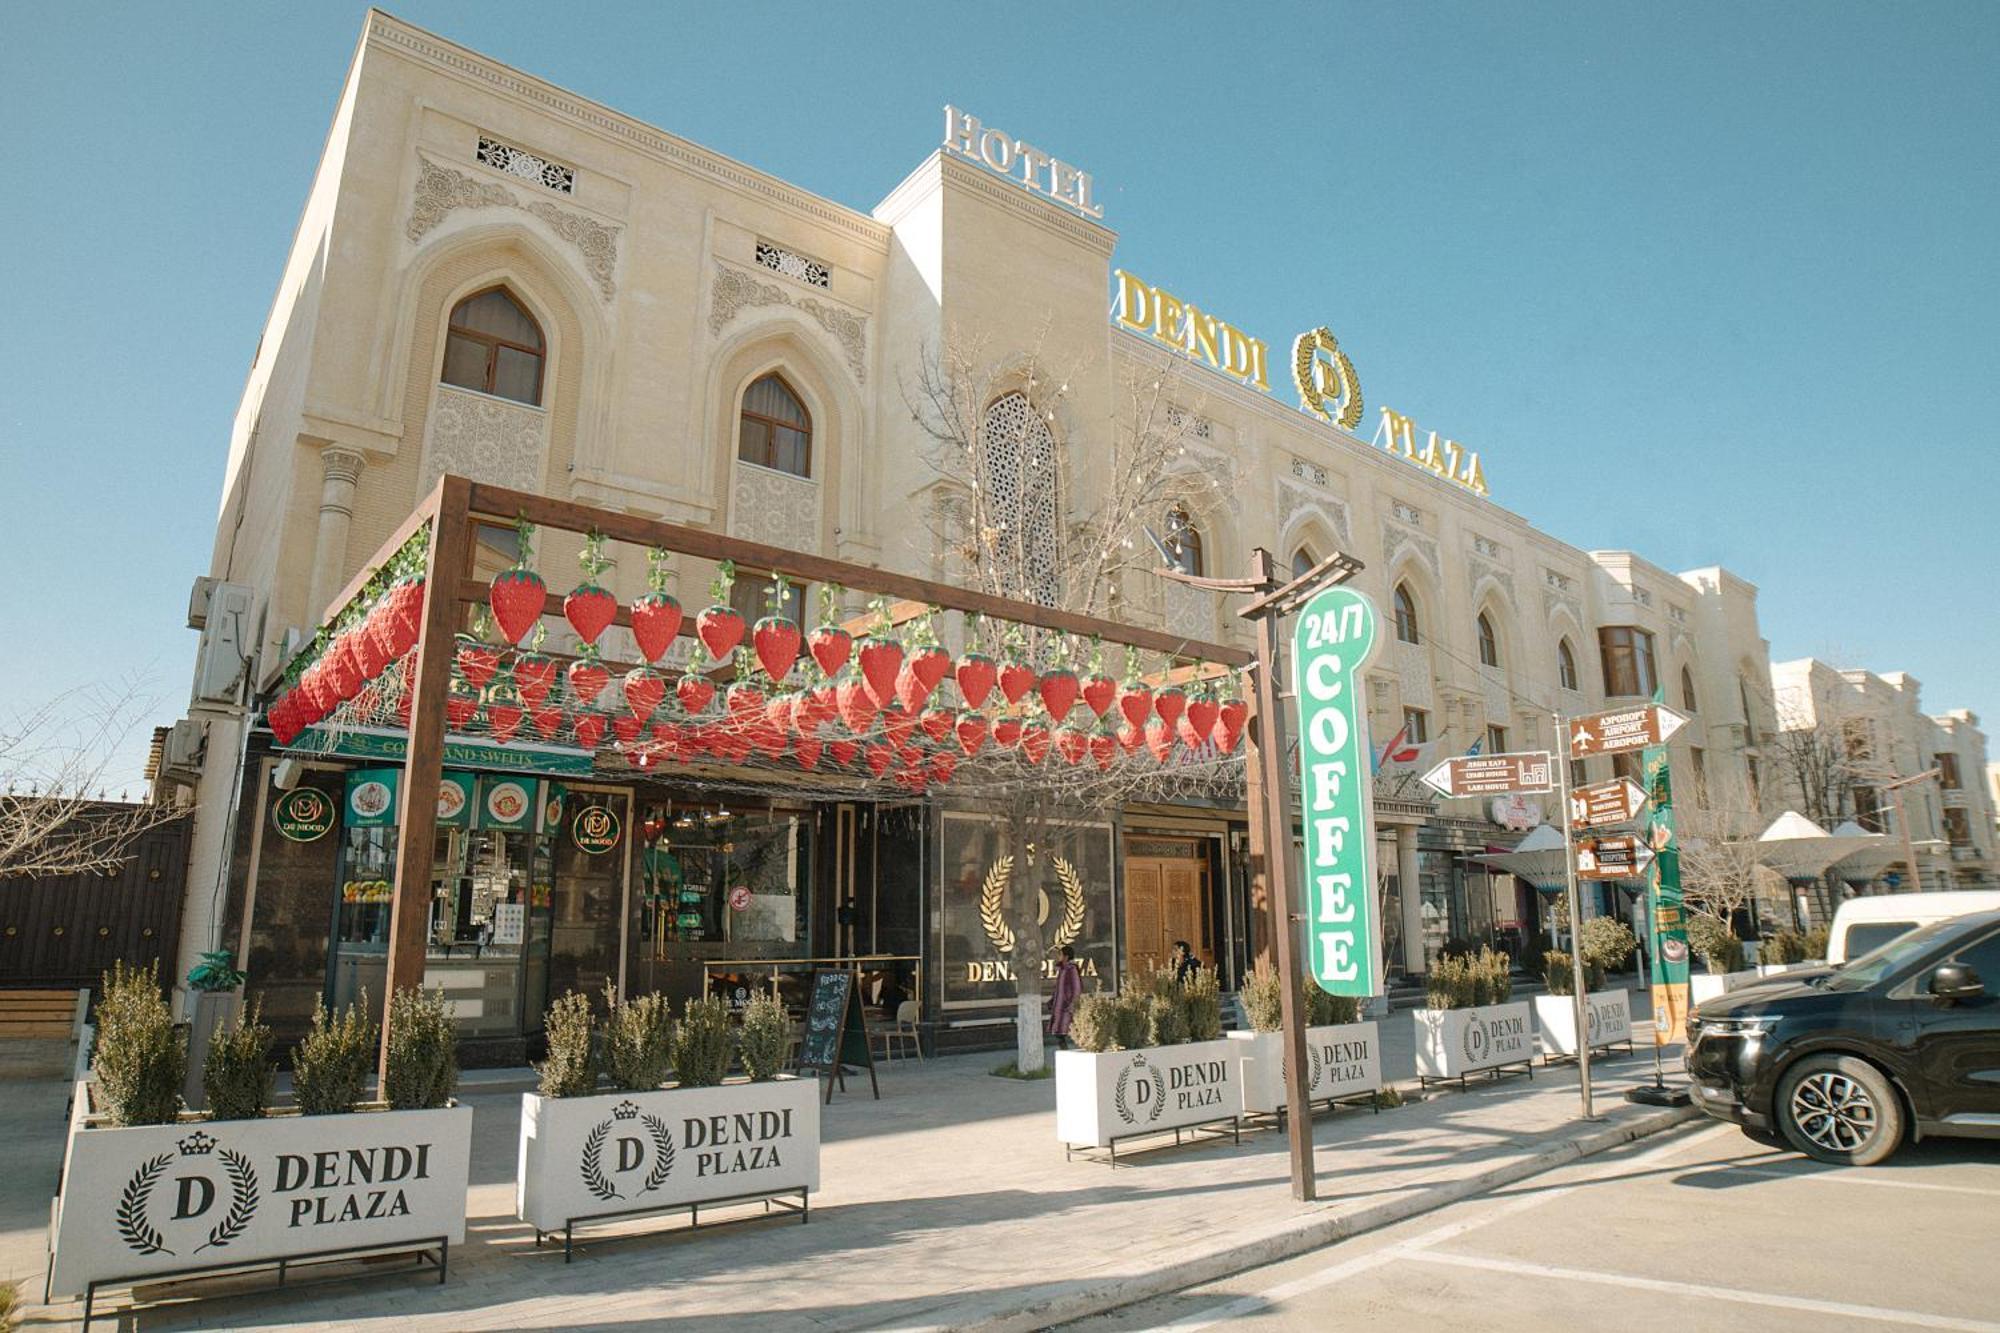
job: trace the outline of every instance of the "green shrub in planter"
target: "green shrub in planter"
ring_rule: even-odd
[[[1151,1044],[1149,1037],[1151,993],[1129,986],[1117,996],[1114,1011],[1116,1038],[1113,1049],[1136,1049]]]
[[[1550,950],[1543,955],[1542,974],[1549,993],[1556,995],[1570,995],[1574,993],[1573,959],[1571,955],[1563,951]]]
[[[1268,966],[1260,965],[1242,987],[1238,996],[1252,1031],[1265,1032],[1279,1031],[1282,1027],[1282,983],[1277,972]]]
[[[621,1090],[642,1091],[662,1087],[670,1077],[673,1059],[671,1005],[666,996],[657,993],[612,1003],[605,1038],[605,1066],[613,1084]]]
[[[1218,982],[1212,970],[1204,968],[1180,988],[1185,1040],[1199,1042],[1219,1039],[1222,1034],[1221,1000]]]
[[[1805,935],[1786,927],[1763,936],[1759,952],[1759,961],[1768,964],[1790,964],[1802,962],[1810,956]]]
[[[1602,989],[1607,973],[1623,969],[1636,950],[1637,940],[1629,926],[1621,919],[1609,916],[1598,916],[1587,919],[1582,925],[1578,939],[1581,954],[1586,966],[1587,984],[1592,991]]]
[[[1180,1044],[1188,1040],[1185,1006],[1178,999],[1152,994],[1145,999],[1146,1037],[1143,1044],[1147,1046],[1166,1046]]]
[[[537,1069],[541,1096],[555,1098],[586,1096],[597,1089],[598,1067],[593,1045],[594,1016],[588,996],[572,990],[555,1001],[545,1015],[547,1058]]]
[[[184,1036],[176,1027],[159,987],[156,962],[143,969],[129,968],[120,960],[102,980],[102,996],[98,1004],[94,1063],[103,1110],[113,1124],[123,1126],[175,1123],[180,1107],[180,1090],[185,1075],[186,1049]]]
[[[391,1109],[428,1109],[448,1105],[458,1078],[455,1031],[441,990],[426,992],[409,987],[392,995],[388,1011],[388,1045],[382,1093]]]
[[[1331,995],[1309,980],[1304,987],[1307,1013],[1306,1022],[1311,1027],[1345,1025],[1358,1021],[1360,1014],[1360,1002],[1357,997]]]
[[[276,1068],[271,1061],[272,1031],[261,1022],[261,997],[253,1001],[235,1031],[217,1035],[210,1043],[203,1072],[203,1089],[210,1118],[216,1120],[259,1119],[272,1101]]]
[[[1078,1049],[1094,1052],[1103,1052],[1118,1049],[1120,1007],[1116,998],[1098,993],[1079,996],[1071,1018],[1069,1038]]]
[[[744,1070],[753,1082],[771,1081],[782,1070],[790,1045],[790,1020],[783,1004],[771,994],[760,992],[746,1005],[739,1040],[739,1054]]]
[[[1830,935],[1829,927],[1825,925],[1818,925],[1806,932],[1803,938],[1806,959],[1818,959],[1823,960],[1827,957]]]
[[[332,1016],[317,999],[311,1028],[293,1053],[293,1095],[302,1115],[339,1114],[349,1112],[363,1099],[378,1049],[378,1031],[366,1011],[366,991],[359,1000]]]
[[[681,1086],[704,1087],[720,1084],[728,1071],[732,1056],[732,1037],[728,1004],[720,998],[711,996],[686,1000],[682,1018],[673,1033],[673,1065]]]
[[[1490,1005],[1506,1003],[1512,998],[1512,961],[1506,954],[1498,952],[1489,947],[1482,947],[1471,960],[1476,980],[1476,1005]]]
[[[1723,974],[1744,969],[1744,953],[1742,943],[1726,925],[1715,917],[1702,913],[1691,913],[1686,921],[1690,947],[1700,956],[1711,974]]]

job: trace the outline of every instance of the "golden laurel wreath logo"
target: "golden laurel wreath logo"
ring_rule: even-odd
[[[983,881],[978,907],[981,923],[997,952],[1004,954],[1012,953],[1017,942],[1014,932],[1006,920],[1003,905],[1013,868],[1013,856],[1001,856],[993,863]],[[1083,929],[1085,908],[1084,889],[1079,874],[1068,860],[1055,855],[1052,859],[1065,901],[1051,949],[1074,943]]]
[[[1304,407],[1329,422],[1351,431],[1359,424],[1364,408],[1363,397],[1355,368],[1329,329],[1323,326],[1298,335],[1293,347],[1293,378]],[[1319,353],[1325,353],[1327,360],[1320,360]]]

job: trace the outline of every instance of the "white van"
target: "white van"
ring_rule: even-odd
[[[1827,962],[1837,966],[1868,952],[1920,926],[1974,912],[2000,908],[2000,891],[1967,890],[1963,891],[1919,892],[1859,897],[1844,902],[1836,909],[1829,931]]]

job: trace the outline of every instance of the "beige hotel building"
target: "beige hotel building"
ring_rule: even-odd
[[[232,947],[281,1032],[301,1028],[317,997],[380,996],[386,907],[368,889],[388,865],[395,829],[347,825],[344,798],[367,757],[279,751],[260,714],[292,648],[443,472],[947,580],[955,577],[932,535],[938,483],[905,394],[927,355],[976,329],[978,356],[998,368],[1031,356],[1066,379],[1059,410],[1038,414],[998,375],[982,426],[1062,454],[1085,487],[1129,384],[1169,377],[1191,467],[1213,478],[1212,499],[1158,519],[1192,567],[1238,575],[1258,545],[1301,567],[1338,549],[1366,562],[1358,581],[1394,630],[1367,683],[1375,745],[1402,731],[1429,762],[1469,750],[1552,748],[1553,717],[1664,694],[1693,720],[1675,739],[1676,774],[1759,778],[1760,747],[1777,725],[1754,585],[1719,565],[1674,572],[1627,551],[1581,551],[1487,498],[1505,490],[1505,459],[1475,457],[1445,436],[1478,437],[1479,422],[1405,424],[1374,407],[1344,428],[1340,408],[1360,406],[1338,350],[1306,345],[1308,383],[1328,391],[1328,419],[1298,406],[1290,330],[1238,330],[1171,295],[1206,290],[1199,274],[1120,275],[1115,224],[1084,171],[1061,160],[1061,125],[979,126],[962,111],[910,128],[912,171],[869,212],[826,199],[374,11],[368,15],[233,424],[209,577],[236,593],[249,679],[239,690],[196,688],[198,817],[181,954]],[[618,806],[630,831],[657,815],[696,828],[678,865],[663,870],[633,836],[612,856],[584,856],[560,833],[463,827],[440,831],[432,962],[471,1037],[516,1060],[551,995],[610,982],[683,994],[739,976],[741,960],[884,955],[870,993],[913,1001],[940,1042],[1004,1039],[1012,985],[996,977],[972,901],[990,831],[973,811],[767,798],[723,800],[657,783],[569,774],[564,780]],[[1092,893],[1082,948],[1106,987],[1185,937],[1234,983],[1258,947],[1242,808],[1138,807],[1078,830],[1073,859]],[[1392,977],[1419,973],[1448,939],[1524,943],[1539,927],[1536,890],[1468,858],[1512,846],[1555,802],[1437,801],[1415,781],[1424,762],[1386,765],[1376,779],[1386,953]],[[1131,579],[1118,614],[1201,639],[1248,642],[1218,599],[1149,577]],[[329,836],[295,842],[273,828],[280,783],[321,787],[345,812]],[[574,546],[535,553],[552,590],[575,582]],[[645,589],[646,570],[625,560],[602,579],[623,601]],[[752,881],[754,912],[713,902],[723,880]],[[1595,910],[1626,912],[1638,884],[1602,886]],[[706,571],[676,571],[689,611],[705,602]],[[1327,310],[1334,333],[1359,332],[1367,311]],[[512,563],[507,533],[493,533],[490,569]],[[1577,779],[1613,776],[1598,758]]]

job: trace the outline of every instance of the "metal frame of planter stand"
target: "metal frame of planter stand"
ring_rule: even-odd
[[[1382,1108],[1377,1099],[1382,1089],[1351,1093],[1317,1099],[1307,1098],[1306,1105],[1308,1112],[1316,1116],[1319,1110],[1335,1111],[1344,1106],[1358,1107],[1367,1104],[1378,1116]],[[1271,1112],[1246,1112],[1243,1118],[1256,1126],[1261,1126],[1268,1120],[1272,1126],[1285,1126],[1289,1113],[1289,1107],[1281,1106]]]
[[[1172,1128],[1175,1148],[1181,1146],[1183,1130],[1191,1135],[1189,1143],[1200,1144],[1200,1131],[1208,1131],[1218,1140],[1226,1131],[1234,1144],[1240,1146],[1242,1128],[1246,1117],[1239,1114]],[[1118,1143],[1163,1135],[1170,1131],[1163,1128],[1136,1130],[1128,1134],[1111,1136],[1107,1141],[1109,1157],[1098,1156],[1093,1145],[1064,1144],[1066,1162],[1080,1155],[1087,1161],[1105,1163],[1115,1169],[1118,1164]],[[1151,1151],[1169,1146],[1162,1143],[1144,1151]]]
[[[275,1267],[279,1277],[274,1289],[286,1287],[290,1268],[301,1264],[340,1262],[375,1256],[412,1252],[418,1268],[428,1261],[434,1261],[438,1269],[438,1284],[442,1285],[448,1277],[449,1236],[435,1236],[381,1244],[336,1248],[266,1259],[216,1263],[135,1276],[100,1278],[86,1283],[81,1327],[87,1330],[94,1316],[95,1297],[100,1289],[121,1287],[136,1288],[251,1272]],[[44,1303],[49,1301],[54,1258],[51,1254],[48,1276],[45,1280]],[[139,1309],[142,1303],[135,1300],[128,1310]],[[317,1281],[333,1280],[331,1274]]]
[[[1482,1070],[1467,1071],[1457,1076],[1429,1076],[1418,1073],[1420,1088],[1426,1090],[1432,1084],[1447,1084],[1454,1081],[1459,1083],[1462,1091],[1470,1090],[1468,1080],[1471,1073],[1478,1072],[1487,1073],[1489,1082],[1497,1082],[1503,1071],[1518,1068],[1526,1072],[1532,1082],[1534,1075],[1534,1054],[1525,1059],[1489,1066]]]
[[[1622,1046],[1624,1055],[1630,1056],[1636,1054],[1634,1040],[1630,1035],[1621,1042],[1616,1041],[1591,1045],[1590,1050],[1594,1052],[1600,1051],[1610,1053]],[[1542,1055],[1544,1068],[1559,1062],[1579,1063],[1579,1056],[1574,1053],[1543,1051]]]
[[[687,1210],[690,1215],[689,1230],[699,1230],[699,1211],[702,1206],[715,1207],[762,1201],[766,1206],[763,1213],[730,1218],[709,1225],[726,1225],[743,1222],[770,1215],[771,1205],[775,1203],[782,1210],[798,1214],[802,1225],[810,1222],[809,1189],[803,1188],[688,1202],[665,1204],[577,1215],[566,1218],[562,1230],[564,1241],[563,1253],[565,1265],[573,1259],[575,1227],[579,1224]],[[535,1245],[539,1249],[545,1240],[557,1233],[535,1230]],[[794,1194],[799,1201],[795,1204],[790,1201]]]

